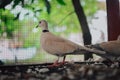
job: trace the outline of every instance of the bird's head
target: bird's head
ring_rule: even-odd
[[[46,20],[42,20],[38,22],[40,23],[36,26],[36,28],[41,27],[42,30],[48,30],[48,24]]]

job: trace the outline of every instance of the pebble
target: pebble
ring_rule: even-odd
[[[116,63],[115,63],[108,67],[106,65],[102,64],[91,64],[87,65],[83,64],[78,64],[72,63],[74,64],[69,63],[71,64],[67,64],[62,67],[59,67],[54,69],[50,69],[47,67],[43,68],[35,67],[36,68],[32,67],[35,69],[28,68],[26,72],[27,73],[22,73],[24,72],[23,71],[19,72],[13,72],[15,71],[11,72],[7,71],[6,72],[5,74],[0,73],[0,80],[119,80],[120,78],[120,69],[118,65],[120,64]],[[21,75],[23,74],[23,76]]]

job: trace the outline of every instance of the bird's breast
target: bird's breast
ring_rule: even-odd
[[[45,35],[43,36],[42,34],[40,42],[41,44],[42,49],[48,53],[53,54],[55,53],[53,47],[52,49],[52,44],[53,42],[51,38],[50,37],[50,36]]]

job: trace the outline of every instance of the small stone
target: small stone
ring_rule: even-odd
[[[56,73],[52,73],[50,76],[50,80],[61,80],[62,78],[62,76],[60,74]]]
[[[93,70],[91,69],[87,72],[88,76],[94,75],[93,74]]]
[[[28,69],[27,72],[28,73],[32,72],[32,69]]]
[[[42,73],[48,72],[50,70],[47,68],[42,68],[44,69],[40,69],[39,72]]]

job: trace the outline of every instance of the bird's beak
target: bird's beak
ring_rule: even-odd
[[[38,25],[35,27],[38,28]]]

